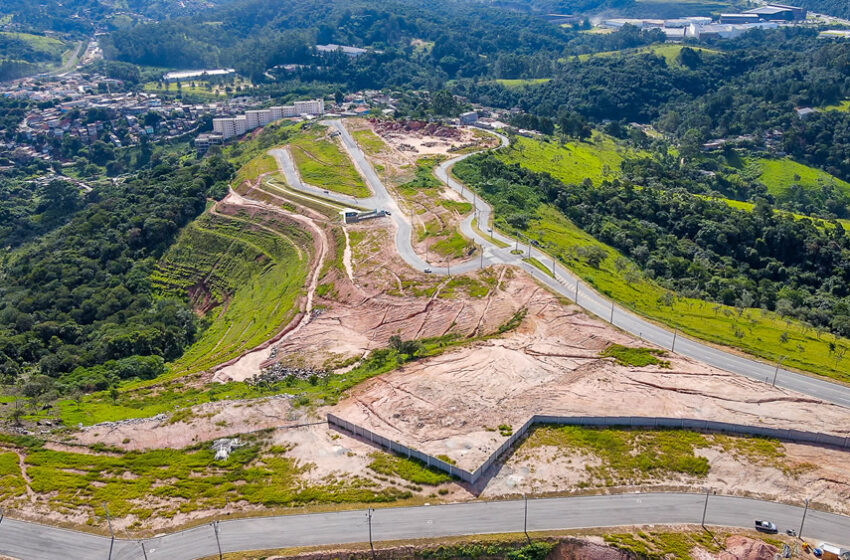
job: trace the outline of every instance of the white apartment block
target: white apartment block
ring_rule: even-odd
[[[267,109],[245,111],[245,114],[230,118],[213,118],[213,125],[214,132],[221,134],[224,140],[234,136],[240,136],[246,132],[284,118],[293,117],[301,115],[319,115],[324,114],[324,99],[318,99],[306,101],[295,101],[293,105],[281,106],[274,106]]]

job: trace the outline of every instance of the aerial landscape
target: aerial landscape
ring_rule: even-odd
[[[772,560],[776,558],[850,559],[850,19],[845,0],[801,0],[795,5],[754,0],[332,0],[321,3],[298,0],[0,0],[0,560],[377,558],[555,560]]]

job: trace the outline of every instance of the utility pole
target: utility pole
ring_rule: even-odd
[[[807,511],[809,503],[809,499],[807,497],[805,500],[805,507],[803,515],[801,522],[800,529],[798,532],[798,538],[802,539],[804,523],[806,518]]]
[[[707,486],[705,489],[706,492],[705,497],[704,509],[702,517],[701,526],[704,530],[705,528],[705,520],[706,516],[709,497],[710,490]]]
[[[612,300],[611,304],[610,323],[613,324],[614,320],[614,303]]]
[[[480,246],[481,253],[480,258],[481,258],[480,263],[480,268],[483,269],[484,265],[483,258],[484,260],[484,246],[482,243]]]
[[[672,345],[671,346],[671,352],[674,352],[675,350],[675,343],[677,338],[677,334],[678,328],[674,329]]]
[[[774,386],[775,388],[778,375],[779,368],[780,368],[782,363],[787,357],[787,355],[782,357],[779,361],[776,366],[772,385]]]
[[[528,534],[527,528],[528,510],[528,499],[526,494],[523,494],[524,506],[524,533],[529,543],[531,543],[531,540]]]
[[[144,558],[144,560],[148,560],[148,558],[146,552],[145,546],[143,541],[139,541],[139,543],[141,546]]]
[[[107,521],[111,539],[110,541],[109,560],[111,560],[111,557],[114,545],[115,536],[113,530],[112,524],[111,523],[111,519],[106,503],[102,501],[102,505],[104,509]]]
[[[575,291],[575,295],[574,300],[575,304],[578,304],[579,287],[579,283],[577,279],[576,280]]]
[[[552,274],[553,278],[556,278],[556,263],[554,257],[552,257]]]
[[[375,552],[373,543],[372,532],[372,522],[373,510],[370,506],[367,511],[368,524],[369,532],[369,540],[372,556],[374,560],[375,556]]]
[[[218,521],[214,521],[210,524],[213,527],[216,540],[219,553],[219,560],[223,560],[223,556],[220,541],[219,534]]]

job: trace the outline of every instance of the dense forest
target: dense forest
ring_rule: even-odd
[[[693,196],[682,190],[659,188],[651,184],[639,185],[620,180],[564,185],[546,173],[535,173],[515,165],[505,164],[490,153],[471,157],[455,166],[455,173],[494,204],[496,214],[510,227],[522,230],[528,229],[539,204],[551,204],[580,227],[620,251],[638,264],[649,277],[679,294],[740,307],[763,307],[789,317],[795,317],[843,336],[850,336],[850,239],[840,223],[827,224],[776,213],[765,200],[760,200],[751,212],[732,209],[726,203]]]
[[[183,301],[156,299],[148,280],[155,261],[172,242],[178,230],[204,210],[207,194],[232,176],[232,165],[217,157],[181,166],[166,160],[128,182],[114,187],[101,187],[83,197],[60,181],[48,183],[43,200],[48,212],[57,205],[73,217],[71,221],[39,239],[3,256],[0,289],[0,375],[6,383],[37,365],[40,376],[32,392],[39,394],[52,390],[57,383],[64,392],[76,386],[83,389],[104,388],[119,378],[150,377],[161,373],[163,360],[175,359],[194,339],[199,328],[194,315]],[[5,235],[19,235],[15,230]]]
[[[780,131],[783,151],[845,179],[850,179],[850,161],[846,156],[850,147],[850,113],[835,111],[817,112],[801,120],[794,109],[800,107],[820,107],[836,103],[850,96],[850,82],[845,71],[850,61],[850,43],[819,38],[815,30],[788,28],[769,32],[754,32],[733,41],[718,41],[710,46],[712,50],[683,49],[674,64],[653,53],[628,52],[613,56],[573,57],[560,67],[554,78],[546,83],[518,89],[505,87],[496,82],[460,81],[454,91],[484,104],[505,108],[517,106],[531,114],[551,118],[565,111],[572,111],[594,121],[650,122],[682,143],[687,155],[692,155],[708,139],[751,134],[760,138],[767,132]]]

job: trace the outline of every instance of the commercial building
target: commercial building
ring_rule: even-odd
[[[806,19],[807,14],[807,10],[804,8],[779,4],[770,4],[745,11],[744,13],[759,15],[762,19],[772,21],[801,21]]]
[[[469,125],[475,123],[478,119],[478,115],[476,111],[470,111],[460,115],[460,123],[465,125]]]
[[[758,22],[760,23],[740,24],[718,24],[700,25],[692,24],[688,29],[685,35],[689,38],[702,39],[716,37],[728,39],[735,38],[744,34],[753,29],[774,29],[778,27],[778,24],[773,22]]]
[[[742,24],[757,23],[763,20],[759,14],[751,13],[725,13],[720,15],[720,24]]]
[[[317,51],[325,53],[340,52],[351,57],[356,57],[369,52],[365,49],[351,46],[346,46],[334,44],[327,44],[325,45],[317,45],[316,47]]]
[[[251,130],[264,126],[280,119],[302,115],[319,115],[324,114],[324,100],[319,98],[314,100],[296,101],[290,106],[276,106],[265,109],[245,111],[245,114],[234,117],[222,118],[213,118],[213,131],[220,134],[225,140],[234,136],[239,136]]]

